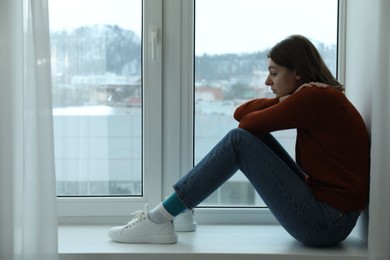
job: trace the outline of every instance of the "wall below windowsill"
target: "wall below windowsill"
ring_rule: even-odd
[[[356,236],[352,234],[349,238],[336,247],[328,248],[312,248],[306,247],[295,241],[281,226],[275,225],[199,225],[197,232],[178,233],[179,239],[178,244],[168,245],[144,244],[124,244],[112,242],[107,236],[109,226],[101,225],[60,225],[59,230],[59,248],[60,260],[103,260],[108,259],[112,260],[135,259],[139,260],[154,259],[184,259],[188,260],[197,259],[229,260],[244,259],[264,259],[268,260],[285,259],[299,260],[306,259],[314,260],[318,259],[325,260],[333,259],[354,260],[367,260],[367,246]]]

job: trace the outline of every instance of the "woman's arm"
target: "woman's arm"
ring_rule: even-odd
[[[294,96],[304,88],[319,89],[325,89],[330,87],[324,83],[314,82],[302,84],[294,93],[282,97],[269,99],[270,98],[256,99],[246,102],[237,108],[234,114],[235,119],[240,122],[239,127],[252,129],[252,131],[259,126],[260,122],[257,121],[261,119],[265,121],[262,124],[263,127],[269,125],[270,127],[268,131],[279,129],[286,129],[297,126],[288,124],[292,121],[301,122],[305,119],[309,120],[309,118],[306,114],[311,111],[306,111],[306,106],[316,106],[322,99],[322,97],[312,96],[307,101],[304,97],[301,101],[300,97],[291,103],[284,104],[286,100],[290,100],[291,97]],[[267,113],[263,113],[263,110],[268,108]],[[281,117],[288,115],[285,119]],[[265,119],[268,118],[269,122]],[[303,111],[299,110],[303,108]]]
[[[296,91],[294,91],[294,93],[279,98],[279,103],[283,102],[285,100],[291,96],[292,94],[296,93],[302,89],[306,87],[314,87],[327,88],[330,86],[324,83],[316,82],[311,82],[309,83],[305,83],[298,87]]]
[[[330,102],[335,100],[328,100],[333,95],[327,95],[322,88],[304,88],[288,96],[276,100],[281,103],[279,103],[266,109],[254,111],[243,116],[240,121],[239,127],[244,129],[254,134],[261,134],[278,130],[297,128],[309,128],[319,123],[318,118],[321,118],[321,114],[326,112],[325,106]]]
[[[254,111],[258,111],[272,106],[280,102],[277,98],[268,99],[270,98],[263,98],[261,99],[257,99],[251,100],[241,105],[235,110],[234,115],[234,117],[239,123],[243,117],[248,114]]]

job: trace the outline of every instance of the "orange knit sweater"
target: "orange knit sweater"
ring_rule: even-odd
[[[297,128],[296,151],[296,162],[309,177],[306,181],[316,198],[342,211],[360,211],[364,209],[368,200],[370,156],[370,147],[369,136],[363,120],[359,113],[341,91],[332,88],[306,87],[295,93],[279,104],[279,98],[265,99],[256,99],[245,103],[237,108],[233,117],[239,122],[239,127],[257,135],[274,131]]]

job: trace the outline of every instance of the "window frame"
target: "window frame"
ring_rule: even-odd
[[[133,211],[141,209],[148,203],[152,208],[173,191],[172,186],[180,177],[180,173],[185,172],[192,168],[193,160],[193,125],[194,109],[192,105],[193,101],[194,47],[194,0],[144,0],[143,7],[143,100],[143,157],[144,197],[84,197],[58,198],[58,214],[60,223],[94,224],[123,223],[129,220],[129,214]],[[196,209],[196,219],[199,224],[277,224],[276,220],[268,209],[258,207],[246,208],[209,208],[204,207]],[[346,0],[339,0],[338,15],[338,68],[337,72],[339,81],[344,83],[345,67],[345,26]],[[150,27],[158,27],[158,43],[156,47],[157,59],[152,61],[150,31]]]

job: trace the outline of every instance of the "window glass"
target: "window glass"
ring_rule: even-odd
[[[49,11],[52,65],[52,83],[56,171],[58,196],[75,196],[142,195],[142,81],[141,58],[142,0],[49,0]]]
[[[267,51],[275,44],[286,37],[293,34],[301,34],[307,37],[315,44],[328,66],[335,75],[337,64],[338,0],[275,0],[271,1],[259,0],[195,0],[195,80],[194,84],[195,126],[195,136],[194,145],[195,163],[199,162],[214,145],[231,129],[238,126],[232,116],[236,106],[249,99],[274,96],[264,82],[268,74],[267,63]],[[254,190],[243,174],[239,172],[206,200],[202,206],[266,206]],[[290,154],[294,158],[295,136],[295,130],[274,132],[274,135]]]

